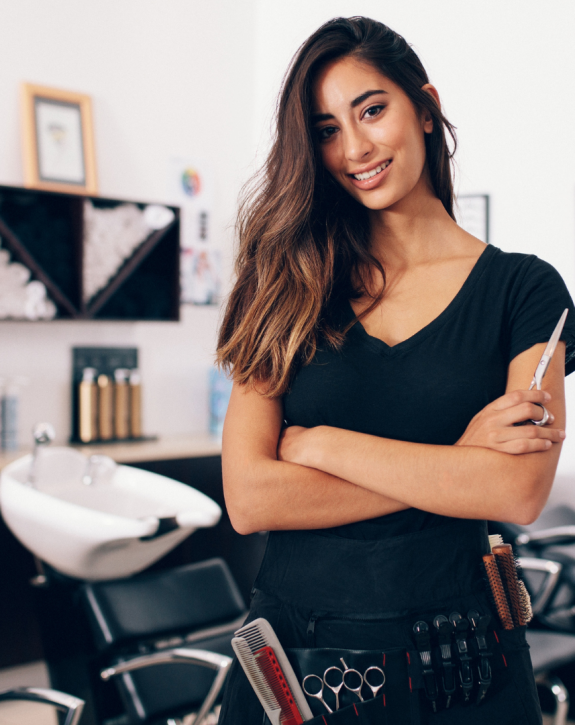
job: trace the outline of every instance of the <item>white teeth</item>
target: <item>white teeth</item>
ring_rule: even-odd
[[[354,178],[358,180],[366,180],[373,177],[389,166],[391,160],[385,162],[381,165],[374,169],[370,171],[359,174],[354,174]]]

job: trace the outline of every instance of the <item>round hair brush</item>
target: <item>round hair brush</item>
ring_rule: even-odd
[[[511,545],[503,543],[493,547],[492,551],[495,556],[499,570],[509,602],[513,620],[516,626],[522,626],[527,625],[517,571],[515,559]]]
[[[499,618],[504,629],[509,630],[514,629],[514,624],[506,594],[502,581],[495,554],[487,554],[482,557],[487,576]]]

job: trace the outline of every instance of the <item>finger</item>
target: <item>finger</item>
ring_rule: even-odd
[[[487,407],[491,407],[495,410],[502,410],[519,405],[525,402],[535,403],[539,403],[544,405],[550,402],[552,398],[548,391],[534,389],[530,391],[526,390],[518,390],[507,393],[494,401]]]
[[[519,455],[529,453],[546,451],[552,448],[553,444],[550,440],[544,439],[530,439],[527,438],[513,441],[503,444],[499,450],[510,454]]]
[[[562,442],[565,438],[565,430],[528,425],[520,427],[510,427],[499,430],[494,440],[498,444],[503,444],[511,441],[524,439],[533,440],[537,439],[544,440],[549,440],[553,443],[557,443]]]
[[[531,420],[538,421],[542,420],[544,416],[544,412],[540,405],[528,402],[524,402],[512,407],[498,412],[499,423],[508,426],[518,423]],[[551,411],[548,411],[549,415],[548,423],[551,425],[555,419]]]

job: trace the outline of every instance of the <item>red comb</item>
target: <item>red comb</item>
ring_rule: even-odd
[[[280,721],[282,725],[303,725],[303,720],[294,698],[273,650],[270,646],[266,646],[254,652],[254,657],[264,677],[275,696],[281,708],[281,712]]]

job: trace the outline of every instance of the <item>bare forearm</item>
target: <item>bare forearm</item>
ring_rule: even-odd
[[[263,530],[278,530],[328,528],[373,518],[409,508],[408,505],[318,470],[292,463],[262,458],[240,468],[243,472],[242,478],[238,480],[237,467],[223,457],[224,489],[227,507],[235,529],[244,535]]]
[[[309,441],[307,459],[303,463],[333,475],[339,476],[371,491],[382,494],[405,504],[438,514],[463,518],[528,521],[537,507],[536,499],[530,480],[533,456],[559,456],[559,450],[530,454],[524,457],[514,456],[475,446],[438,446],[385,439],[346,430],[321,426],[313,430],[315,445]],[[549,480],[540,480],[541,496],[546,498],[552,479],[552,474]]]

